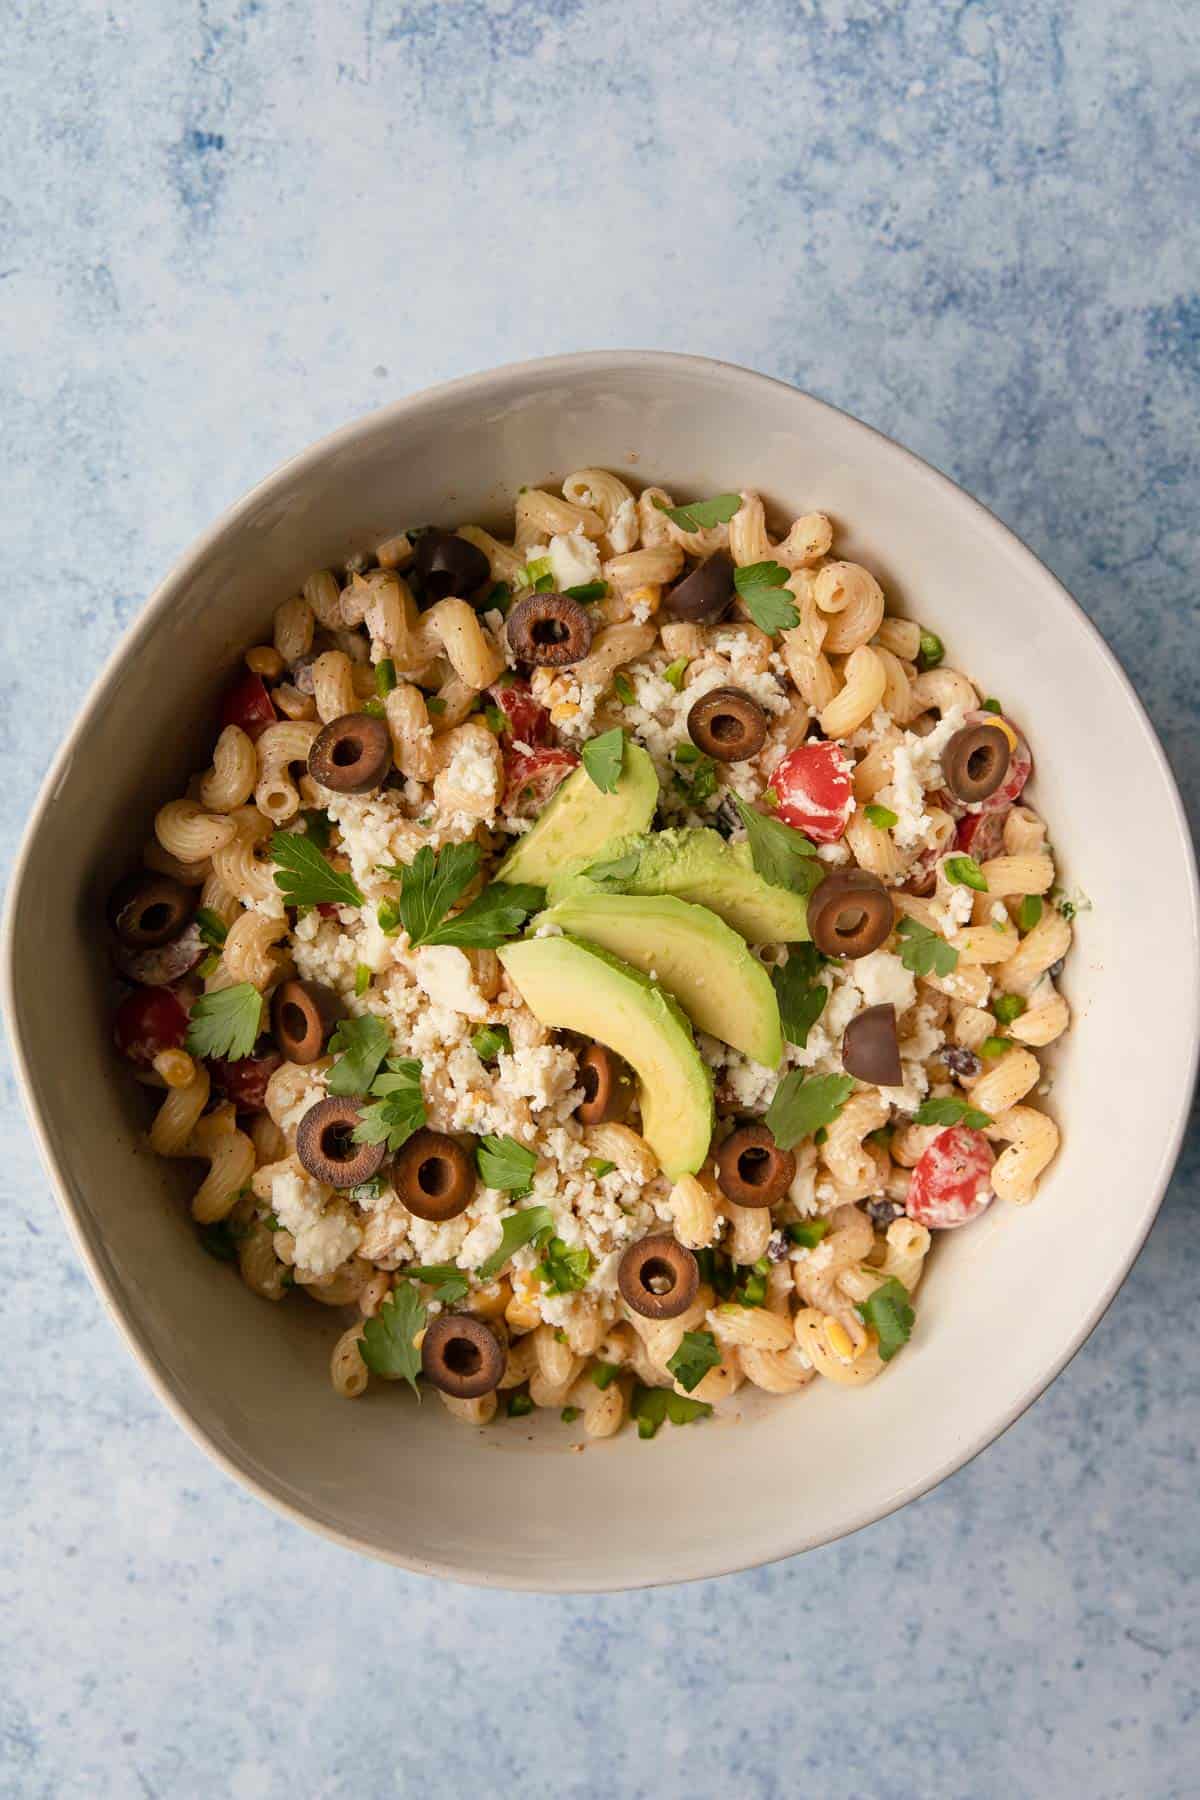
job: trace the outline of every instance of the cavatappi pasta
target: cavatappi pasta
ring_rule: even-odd
[[[833,522],[817,509],[780,519],[749,489],[679,506],[669,490],[583,467],[552,489],[522,488],[507,535],[472,524],[397,531],[345,569],[319,569],[277,603],[220,706],[208,765],[157,811],[142,870],[117,885],[109,909],[119,974],[116,1044],[156,1096],[149,1147],[197,1167],[190,1208],[202,1243],[273,1303],[301,1291],[329,1310],[330,1381],[349,1400],[388,1380],[427,1381],[457,1420],[479,1427],[542,1407],[593,1439],[698,1419],[746,1388],[786,1396],[823,1382],[851,1389],[876,1378],[916,1328],[914,1299],[936,1233],[972,1222],[993,1203],[1029,1204],[1058,1147],[1042,1054],[1071,1023],[1059,976],[1074,933],[1046,825],[1023,794],[1033,763],[1023,733],[919,621],[895,616],[873,571],[837,555]]]

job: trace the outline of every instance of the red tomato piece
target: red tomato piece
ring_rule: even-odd
[[[530,746],[549,743],[551,732],[549,712],[532,695],[528,683],[515,679],[488,689],[490,701],[506,714],[511,740]]]
[[[1003,854],[1004,838],[1004,823],[1011,809],[1008,805],[1001,810],[966,814],[958,821],[954,850],[971,856],[979,863]]]
[[[506,782],[504,804],[512,812],[520,816],[534,816],[542,810],[561,783],[580,762],[578,754],[564,749],[544,748],[529,752],[510,749],[505,752]]]
[[[114,1036],[119,1052],[137,1064],[150,1066],[160,1051],[183,1047],[188,1027],[188,1015],[176,994],[167,987],[136,987],[119,1003],[114,1022]]]
[[[815,842],[830,843],[841,839],[853,808],[853,763],[837,741],[815,741],[802,743],[786,755],[773,772],[769,785],[778,798],[775,814],[787,824],[801,830]]]
[[[240,1113],[264,1111],[266,1087],[270,1077],[281,1064],[282,1058],[278,1051],[271,1050],[233,1061],[209,1057],[207,1063],[214,1088],[224,1093]]]
[[[913,1168],[905,1205],[908,1216],[929,1229],[949,1229],[963,1224],[977,1217],[992,1200],[991,1173],[995,1153],[983,1132],[963,1125],[944,1129],[934,1138]]]
[[[223,697],[220,712],[221,726],[237,725],[253,740],[257,739],[265,729],[277,719],[275,707],[260,676],[247,670],[234,681]]]
[[[1005,720],[1018,739],[1016,747],[1012,752],[1007,778],[996,791],[980,804],[981,812],[987,814],[1008,809],[1017,801],[1032,772],[1032,756],[1028,743],[1012,723]],[[995,724],[1000,715],[982,709],[966,714],[965,724]]]
[[[320,915],[325,918],[338,918],[338,908],[334,903],[320,902],[316,904],[316,909]]]

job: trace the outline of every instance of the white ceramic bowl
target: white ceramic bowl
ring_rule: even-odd
[[[1180,1143],[1195,1069],[1198,973],[1195,867],[1178,795],[1146,716],[1108,649],[1062,588],[1007,529],[933,469],[860,423],[793,389],[736,367],[666,354],[605,352],[537,362],[459,381],[376,412],[294,458],[232,509],[185,555],[119,647],[46,781],[18,867],[7,920],[6,999],[28,1106],[69,1225],[94,1281],[150,1381],[183,1425],[233,1475],[282,1511],[349,1544],[412,1569],[472,1582],[563,1591],[630,1587],[719,1574],[803,1550],[856,1529],[922,1493],[974,1455],[1019,1415],[1078,1348],[1111,1300],[1151,1225]],[[875,569],[895,606],[941,632],[953,664],[974,672],[1028,730],[1038,760],[1033,800],[1046,813],[1065,878],[1089,894],[1065,983],[1076,1018],[1049,1103],[1064,1127],[1064,1149],[1032,1207],[993,1206],[980,1221],[937,1242],[910,1347],[874,1385],[853,1393],[818,1383],[793,1400],[739,1394],[735,1417],[641,1441],[632,1432],[574,1455],[556,1418],[474,1432],[386,1387],[351,1405],[335,1397],[326,1375],[334,1318],[306,1305],[266,1306],[197,1248],[180,1198],[195,1181],[140,1148],[143,1098],[112,1055],[101,912],[105,890],[147,836],[153,812],[203,760],[218,686],[304,576],[410,522],[485,519],[509,508],[517,485],[601,464],[691,496],[754,486],[788,513],[821,508],[836,519],[838,551]]]

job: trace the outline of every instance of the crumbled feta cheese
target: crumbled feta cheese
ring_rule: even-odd
[[[448,945],[420,946],[407,953],[407,961],[420,988],[435,1004],[475,1020],[487,1018],[490,1008],[477,988],[471,963],[464,950]]]
[[[621,501],[608,526],[607,537],[613,554],[623,554],[635,548],[639,534],[639,524],[636,504],[631,497]]]
[[[293,1236],[295,1264],[302,1272],[319,1278],[331,1274],[355,1252],[362,1239],[362,1231],[336,1201],[327,1210],[324,1191],[318,1183],[290,1169],[282,1169],[273,1176],[271,1187],[271,1207],[283,1230]]]
[[[570,587],[582,585],[600,578],[601,568],[599,555],[595,545],[584,534],[580,526],[568,534],[560,534],[552,537],[546,554],[550,562],[556,590],[563,591]]]
[[[916,992],[914,975],[906,969],[898,956],[885,950],[879,949],[852,962],[851,973],[866,1006],[890,1003],[894,1005],[897,1013],[901,1013],[914,1003]]]

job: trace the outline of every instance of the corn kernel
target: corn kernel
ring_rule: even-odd
[[[272,646],[255,646],[247,651],[244,659],[248,668],[254,673],[269,680],[277,680],[282,674],[285,666],[281,654]]]
[[[562,702],[552,708],[550,715],[551,722],[556,725],[562,724],[578,715],[581,710],[580,706],[573,702]]]
[[[1009,744],[1010,752],[1016,753],[1018,746],[1017,734],[1007,721],[998,715],[991,715],[987,722],[1003,732]]]
[[[842,1361],[848,1362],[855,1360],[855,1347],[848,1333],[838,1320],[826,1319],[824,1323],[824,1333],[827,1345],[832,1353]]]
[[[466,1302],[468,1309],[476,1316],[483,1319],[490,1319],[498,1317],[505,1312],[512,1299],[512,1289],[508,1279],[503,1277],[476,1290],[469,1295]]]

